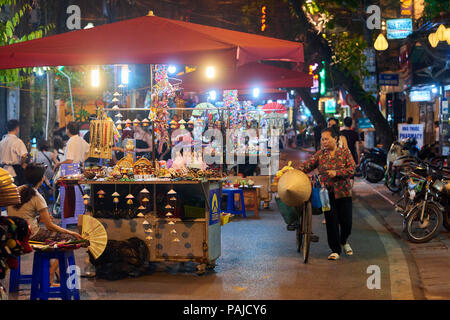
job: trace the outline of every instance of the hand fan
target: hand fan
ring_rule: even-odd
[[[107,243],[107,233],[104,227],[100,221],[90,216],[85,214],[83,216],[82,229],[82,233],[81,235],[83,239],[89,240],[89,244],[88,249],[94,257],[96,259],[102,254],[106,247]]]

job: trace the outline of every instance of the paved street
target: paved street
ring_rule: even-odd
[[[287,230],[274,202],[270,204],[270,209],[260,212],[260,219],[252,218],[251,212],[247,219],[237,218],[222,228],[222,254],[213,273],[202,276],[195,275],[195,265],[165,264],[155,264],[149,274],[141,277],[114,281],[81,278],[82,299],[283,299],[450,299],[450,276],[447,271],[450,266],[449,233],[443,230],[439,237],[426,244],[410,244],[401,232],[401,219],[389,203],[393,198],[382,184],[370,184],[357,179],[354,189],[353,230],[350,241],[355,253],[351,256],[342,255],[339,261],[328,261],[327,257],[330,252],[326,240],[325,225],[321,223],[323,215],[313,217],[313,230],[320,238],[319,243],[312,243],[309,264],[304,264],[296,251],[295,232]],[[369,290],[367,286],[367,267],[376,265],[381,270],[381,288]],[[29,285],[23,285],[20,293],[9,298],[28,299]],[[23,258],[24,272],[31,272],[31,254]],[[84,268],[86,253],[82,250],[77,250],[77,262]],[[292,152],[303,159],[308,157],[304,152]]]

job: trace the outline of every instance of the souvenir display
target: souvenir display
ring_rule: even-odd
[[[9,173],[9,172],[1,168],[0,169],[0,207],[5,207],[11,205],[20,204],[20,195],[18,190],[15,184],[13,183],[14,181],[13,177]]]
[[[112,148],[114,144],[114,122],[111,120],[92,120],[90,123],[90,149],[89,156],[94,158],[111,159],[112,157]]]

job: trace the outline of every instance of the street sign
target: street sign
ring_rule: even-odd
[[[369,119],[367,118],[359,118],[358,121],[358,125],[359,129],[364,129],[373,128],[373,126]]]
[[[386,20],[387,30],[387,39],[403,39],[407,37],[411,34],[413,29],[412,26],[412,19],[408,18],[403,18],[405,19],[388,19]]]
[[[415,138],[417,142],[417,148],[421,149],[423,145],[424,141],[424,125],[423,123],[421,124],[398,124],[398,134],[399,140],[409,138]]]
[[[399,84],[399,74],[393,73],[391,74],[380,74],[379,77],[379,85],[392,86],[398,86]]]

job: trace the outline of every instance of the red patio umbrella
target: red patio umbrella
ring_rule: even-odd
[[[285,113],[287,112],[287,108],[283,105],[279,103],[275,102],[265,104],[261,109],[267,113],[271,113],[273,112],[280,113]]]
[[[256,62],[253,62],[239,67],[235,69],[231,68],[225,68],[218,70],[216,77],[212,80],[205,77],[204,73],[200,71],[195,71],[178,77],[182,82],[181,86],[186,91],[194,91],[198,92],[207,91],[211,89],[236,89],[240,90],[244,89],[261,88],[290,88],[311,87],[313,83],[311,76],[302,72],[294,71],[286,68],[282,68]]]
[[[304,61],[302,43],[293,42],[246,33],[234,31],[148,15],[143,17],[103,25],[88,29],[74,31],[6,46],[0,47],[0,69],[6,69],[24,67],[70,65],[134,64],[150,64],[231,65],[240,65],[259,60],[282,60],[300,63]]]

